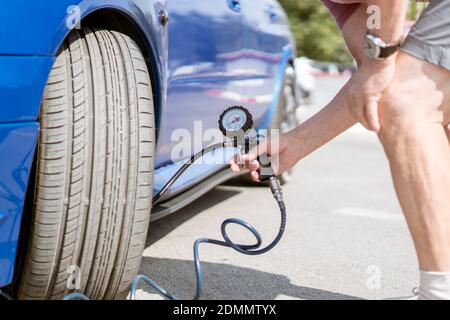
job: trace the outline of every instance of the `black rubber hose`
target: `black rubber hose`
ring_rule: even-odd
[[[203,276],[199,254],[199,246],[203,243],[217,245],[225,247],[229,247],[245,255],[261,255],[273,249],[280,241],[284,233],[286,225],[286,208],[283,200],[281,187],[279,182],[276,177],[270,177],[270,188],[278,204],[281,216],[281,221],[278,233],[274,240],[268,246],[261,248],[262,242],[262,238],[258,231],[250,224],[240,219],[232,218],[225,220],[221,226],[221,233],[224,240],[219,240],[207,238],[201,238],[195,241],[193,248],[194,260],[194,265],[196,276],[196,285],[197,283],[196,293],[192,300],[198,300],[201,296],[203,285]],[[168,292],[156,282],[145,275],[138,275],[133,279],[130,296],[130,300],[136,300],[136,292],[139,284],[142,280],[163,296],[171,300],[179,300],[179,298]],[[232,241],[227,232],[227,226],[231,224],[236,224],[248,230],[256,239],[256,243],[251,245],[243,244],[238,244]],[[197,159],[204,154],[213,150],[219,147],[219,145],[214,145],[207,148],[201,152],[193,156],[190,161],[183,165],[154,198],[155,202],[159,200],[163,195],[173,184],[189,167]]]
[[[177,180],[193,163],[204,155],[216,149],[224,147],[224,143],[220,143],[218,144],[212,145],[207,147],[200,152],[199,152],[191,157],[190,160],[183,164],[182,166],[175,174],[163,187],[153,198],[153,204],[154,206]]]
[[[240,219],[231,218],[224,221],[221,226],[221,233],[224,240],[219,240],[207,238],[201,238],[195,241],[193,248],[194,260],[194,265],[196,276],[196,282],[197,286],[195,295],[192,300],[198,300],[201,296],[203,285],[203,276],[199,252],[199,246],[203,243],[216,245],[225,247],[229,247],[245,255],[261,255],[273,249],[280,241],[284,233],[286,225],[286,208],[283,199],[281,186],[277,178],[273,176],[270,179],[270,187],[279,207],[281,217],[281,221],[278,233],[274,240],[264,248],[260,248],[262,244],[262,238],[258,231],[250,224]],[[208,147],[191,157],[190,161],[186,162],[153,198],[153,203],[157,203],[167,191],[186,170],[199,158],[215,149],[228,146],[224,143],[213,145]],[[171,300],[179,300],[179,298],[168,292],[156,282],[145,275],[137,275],[132,282],[130,296],[130,300],[136,300],[136,294],[138,286],[141,281],[145,282],[163,296]],[[227,226],[231,224],[238,225],[246,229],[255,237],[256,244],[238,244],[232,241],[227,232]],[[79,293],[73,293],[66,296],[64,300],[80,299],[88,301],[88,297]]]
[[[286,220],[286,211],[284,203],[281,201],[279,205],[281,216],[281,222],[278,234],[274,240],[267,246],[261,249],[257,249],[262,245],[262,239],[260,234],[253,226],[242,220],[233,218],[225,220],[222,224],[221,231],[224,241],[206,238],[201,238],[195,241],[193,249],[194,251],[194,265],[197,284],[196,293],[192,300],[197,300],[201,297],[203,286],[203,276],[199,254],[199,248],[200,244],[204,243],[233,248],[235,250],[243,254],[250,255],[260,255],[269,251],[275,247],[281,239],[285,230]],[[236,224],[241,226],[248,230],[256,238],[256,243],[252,245],[237,244],[232,241],[227,233],[226,228],[230,224]],[[143,281],[155,289],[158,293],[171,300],[179,300],[179,298],[168,292],[157,283],[145,275],[137,275],[132,282],[130,300],[136,300],[136,293],[138,285],[141,281]]]

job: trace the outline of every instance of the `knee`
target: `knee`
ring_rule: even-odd
[[[379,104],[380,119],[382,130],[380,135],[382,140],[396,141],[420,134],[425,128],[435,124],[442,125],[444,122],[444,113],[442,108],[445,96],[439,86],[437,80],[431,79],[423,70],[423,63],[417,59],[410,57],[405,54],[400,54],[397,64],[397,69],[393,81],[385,92],[384,92]]]
[[[385,91],[379,103],[380,119],[382,130],[380,136],[382,139],[398,139],[402,138],[404,134],[409,134],[414,128],[418,121],[420,121],[420,117],[417,111],[413,109],[414,105],[413,101],[411,101],[412,97],[404,92],[398,84],[394,83]]]
[[[416,112],[411,110],[414,105],[410,103],[409,97],[396,90],[396,86],[395,84],[385,92],[379,104],[381,128],[379,135],[379,139],[383,146],[387,156],[390,159],[397,159],[406,156],[407,150],[412,141],[416,141],[416,137],[420,135],[420,131],[416,126],[419,120]]]

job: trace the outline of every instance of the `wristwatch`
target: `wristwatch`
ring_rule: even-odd
[[[401,40],[393,44],[389,44],[385,42],[381,39],[369,33],[367,33],[365,37],[364,47],[364,51],[367,57],[371,59],[382,60],[387,58],[392,55],[400,48],[401,44]]]

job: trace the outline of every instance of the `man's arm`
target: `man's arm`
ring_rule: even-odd
[[[351,83],[347,83],[339,92],[334,99],[318,113],[294,130],[295,136],[298,142],[297,146],[300,148],[300,159],[305,157],[330,141],[356,124],[357,120],[350,112],[348,101],[348,91]],[[361,5],[346,22],[341,29],[347,47],[359,66],[366,60],[364,52],[364,44],[363,40],[366,33],[365,27],[367,23],[366,5]]]
[[[300,160],[305,157],[357,123],[356,119],[350,112],[348,105],[348,92],[350,83],[347,83],[330,103],[319,112],[303,124],[281,137],[279,154],[280,166],[277,173],[281,173],[288,169]],[[366,12],[366,6],[362,5],[347,21],[343,26],[342,32],[348,48],[350,52],[356,60],[359,66],[364,57],[364,51],[363,40],[366,33],[365,27],[367,19]],[[258,154],[266,153],[270,148],[265,140],[259,147],[243,157],[252,173],[252,179],[257,180],[258,178],[257,171],[259,164],[254,162]],[[240,171],[240,167],[236,162],[232,161],[232,171]]]
[[[390,1],[382,0],[368,0],[367,5],[362,5],[345,24],[342,29],[343,36],[351,53],[357,62],[359,66],[365,68],[363,78],[379,69],[384,69],[386,64],[392,64],[395,69],[395,64],[396,54],[384,61],[372,60],[365,56],[364,51],[364,38],[367,31],[383,40],[387,43],[397,42],[403,36],[407,7],[407,0],[394,0]],[[351,114],[348,103],[348,92],[350,87],[359,82],[353,80],[341,89],[337,96],[322,110],[306,122],[294,130],[300,146],[302,150],[301,155],[302,158],[314,151],[354,125],[359,120],[358,113]],[[366,10],[371,5],[378,6],[381,16],[381,29],[368,30],[367,23],[368,18]],[[364,104],[360,106],[361,111],[360,116],[367,125],[366,113],[370,116],[373,111],[369,110],[364,113]],[[376,116],[374,121],[378,121],[378,111],[377,104],[373,107],[370,102],[371,97],[369,96],[367,108],[375,108],[374,112]],[[385,88],[383,85],[383,89],[379,93],[380,95]],[[386,88],[390,84],[386,82]],[[358,74],[358,79],[362,74]]]
[[[383,68],[376,66],[378,60],[372,60],[365,56],[364,51],[364,38],[368,30],[367,23],[367,8],[371,5],[376,5],[380,9],[381,15],[381,28],[376,30],[370,30],[371,33],[388,43],[397,41],[402,37],[405,23],[407,6],[407,0],[394,0],[390,1],[382,0],[367,0],[367,6],[363,4],[348,20],[343,26],[342,32],[348,48],[350,52],[357,62],[358,66],[365,66],[368,64],[376,64],[368,69]],[[352,85],[352,81],[344,86],[334,99],[323,109],[317,114],[300,126],[294,129],[295,136],[301,149],[300,156],[303,158],[351,127],[357,122],[357,118],[350,112],[348,94],[349,89]],[[395,63],[395,56],[388,63]],[[365,118],[364,111],[362,116]]]
[[[280,166],[277,173],[279,174],[287,170],[297,162],[328,142],[357,123],[357,118],[353,116],[349,107],[349,95],[350,87],[358,82],[351,80],[346,84],[332,101],[323,109],[317,114],[298,127],[281,137],[279,154]],[[349,50],[361,68],[367,63],[372,62],[364,55],[364,38],[367,32],[367,7],[364,3],[347,21],[343,26],[342,31],[345,40]],[[258,155],[271,150],[266,140],[261,146],[243,157],[252,173],[252,179],[257,180],[258,176],[257,171],[259,164],[254,161]],[[232,171],[240,171],[240,165],[233,161],[232,166]],[[393,24],[394,20],[388,19],[385,24]],[[359,69],[354,77],[360,77],[361,70]],[[373,35],[382,36],[382,33]],[[392,0],[400,2],[404,0]],[[384,1],[389,3],[393,1]]]

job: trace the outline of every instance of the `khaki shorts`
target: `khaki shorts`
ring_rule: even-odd
[[[442,67],[450,71],[450,0],[433,0],[414,26],[406,39],[401,50],[420,59]]]

